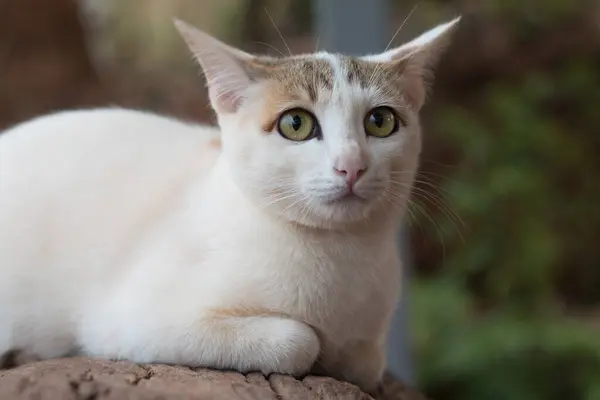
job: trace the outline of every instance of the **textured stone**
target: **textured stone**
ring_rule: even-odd
[[[309,376],[299,380],[289,376],[273,374],[267,378],[257,373],[243,375],[235,372],[204,369],[192,369],[185,367],[154,364],[150,365],[138,365],[124,361],[112,361],[83,358],[68,358],[35,362],[0,371],[0,399],[5,400],[30,399],[47,400],[115,400],[120,399],[157,400],[161,399],[188,400],[230,399],[234,400],[343,399],[368,400],[372,398],[353,385],[327,377]],[[422,396],[387,376],[381,399],[388,400],[426,400]]]

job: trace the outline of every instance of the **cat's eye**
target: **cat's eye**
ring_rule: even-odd
[[[394,112],[389,107],[385,107],[377,107],[368,112],[364,120],[364,127],[367,134],[373,136],[380,138],[384,138],[389,136],[398,130],[398,121]]]
[[[277,127],[280,134],[287,139],[295,141],[304,141],[314,137],[317,128],[317,124],[315,119],[311,113],[305,110],[298,108],[285,111],[279,118]]]

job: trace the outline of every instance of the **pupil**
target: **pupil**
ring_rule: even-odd
[[[375,125],[379,128],[381,128],[384,122],[384,119],[381,113],[374,113],[372,116],[372,120]]]
[[[298,115],[294,115],[292,118],[292,128],[296,131],[298,131],[300,128],[302,124],[302,120],[301,119]]]

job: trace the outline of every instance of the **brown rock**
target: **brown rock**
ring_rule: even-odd
[[[290,376],[274,374],[267,378],[257,373],[243,375],[235,372],[221,371],[154,364],[150,365],[138,365],[124,361],[112,361],[83,358],[69,358],[36,362],[10,369],[0,370],[0,399],[5,400],[30,399],[49,400],[93,400],[124,399],[155,400],[164,399],[185,400],[233,399],[242,400],[333,399],[361,399],[368,400],[372,398],[349,383],[341,382],[331,378],[311,376],[298,380]],[[426,400],[422,396],[408,389],[403,385],[386,377],[382,398],[386,400]]]

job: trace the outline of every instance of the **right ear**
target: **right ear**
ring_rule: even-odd
[[[249,74],[249,64],[256,57],[225,44],[205,33],[178,19],[174,19],[174,24],[203,70],[207,82],[211,104],[217,113],[236,113],[245,97],[245,93],[252,82],[252,78]]]
[[[409,103],[416,111],[421,108],[425,100],[427,90],[430,86],[434,68],[442,55],[450,43],[452,37],[457,28],[461,18],[459,17],[440,25],[422,34],[408,43],[380,54],[363,57],[365,60],[395,65],[404,77],[405,95]]]

